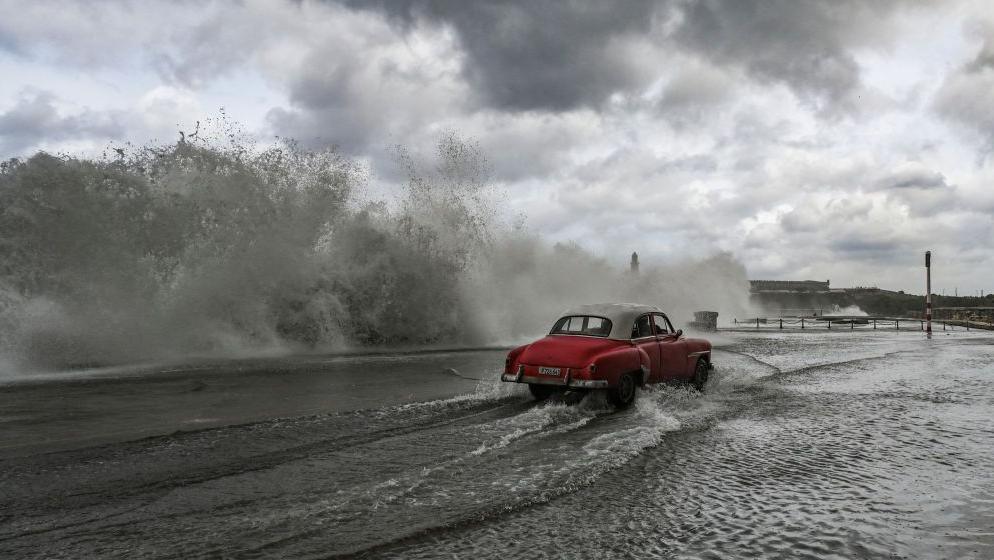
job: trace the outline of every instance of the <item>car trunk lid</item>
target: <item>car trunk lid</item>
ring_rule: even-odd
[[[600,353],[624,343],[616,340],[596,337],[569,335],[550,335],[529,345],[519,358],[520,363],[536,366],[579,368],[585,367]]]

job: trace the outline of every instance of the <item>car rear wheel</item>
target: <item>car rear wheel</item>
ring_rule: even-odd
[[[620,408],[624,408],[629,406],[635,401],[636,395],[636,379],[634,374],[630,373],[626,373],[621,375],[616,386],[608,389],[608,396],[611,403]]]
[[[696,366],[692,384],[698,391],[703,392],[705,386],[707,382],[709,374],[709,366],[705,359],[699,359]]]
[[[548,385],[534,384],[529,384],[529,389],[535,400],[542,401],[548,399],[551,395],[557,391],[556,387]]]

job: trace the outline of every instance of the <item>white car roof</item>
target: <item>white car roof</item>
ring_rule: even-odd
[[[666,314],[656,306],[632,303],[600,303],[577,306],[567,310],[560,317],[575,315],[587,315],[604,317],[612,321],[612,330],[607,338],[629,340],[631,337],[631,333],[635,320],[640,316],[647,313],[659,313]]]

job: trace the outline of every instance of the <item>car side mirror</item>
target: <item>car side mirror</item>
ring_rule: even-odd
[[[683,335],[683,331],[682,329],[678,329],[675,334],[677,338],[681,337]]]

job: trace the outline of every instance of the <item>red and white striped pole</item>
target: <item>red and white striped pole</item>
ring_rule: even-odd
[[[931,269],[931,251],[926,251],[925,256],[926,278],[926,326],[927,337],[931,339],[932,333],[932,329],[931,325],[932,317],[931,282],[931,277],[930,273]]]

